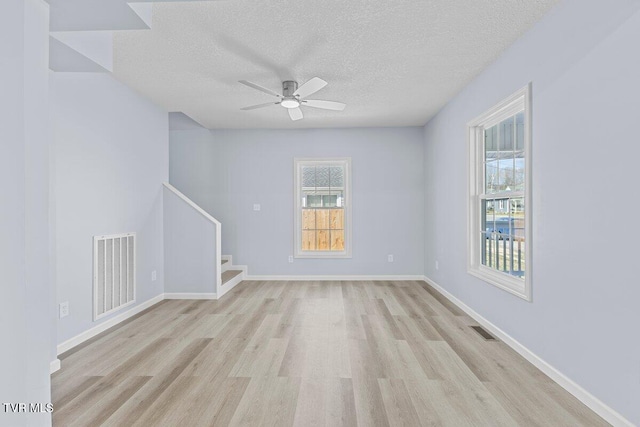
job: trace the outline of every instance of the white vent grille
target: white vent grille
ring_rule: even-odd
[[[135,259],[135,232],[115,235],[94,237],[94,320],[95,320],[114,312],[135,302]]]

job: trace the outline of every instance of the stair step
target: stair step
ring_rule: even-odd
[[[225,259],[224,259],[222,260],[221,261],[221,265],[223,265],[229,261]]]
[[[242,270],[228,270],[223,272],[221,277],[222,279],[222,283],[223,285],[235,277],[243,272]]]

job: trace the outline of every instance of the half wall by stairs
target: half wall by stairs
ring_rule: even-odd
[[[247,269],[232,267],[232,257],[221,255],[221,223],[170,184],[164,182],[163,195],[164,231],[165,297],[177,299],[218,299],[243,279]]]

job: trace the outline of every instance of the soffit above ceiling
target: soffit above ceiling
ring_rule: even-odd
[[[442,0],[344,1],[276,0],[268,1],[229,0],[225,1],[154,3],[151,30],[114,31],[113,72],[117,78],[168,110],[182,112],[208,128],[291,128],[405,126],[422,126],[473,78],[546,13],[559,0]],[[302,84],[316,75],[329,84],[310,98],[344,102],[348,105],[342,113],[303,107],[304,119],[292,123],[284,107],[276,106],[241,112],[240,107],[269,102],[273,97],[242,85],[237,80],[248,80],[281,93],[283,80],[294,80]]]

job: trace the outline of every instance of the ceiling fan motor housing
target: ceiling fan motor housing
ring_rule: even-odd
[[[284,81],[283,84],[283,95],[285,98],[289,97],[293,97],[294,92],[297,90],[298,86],[297,82],[293,81]]]

